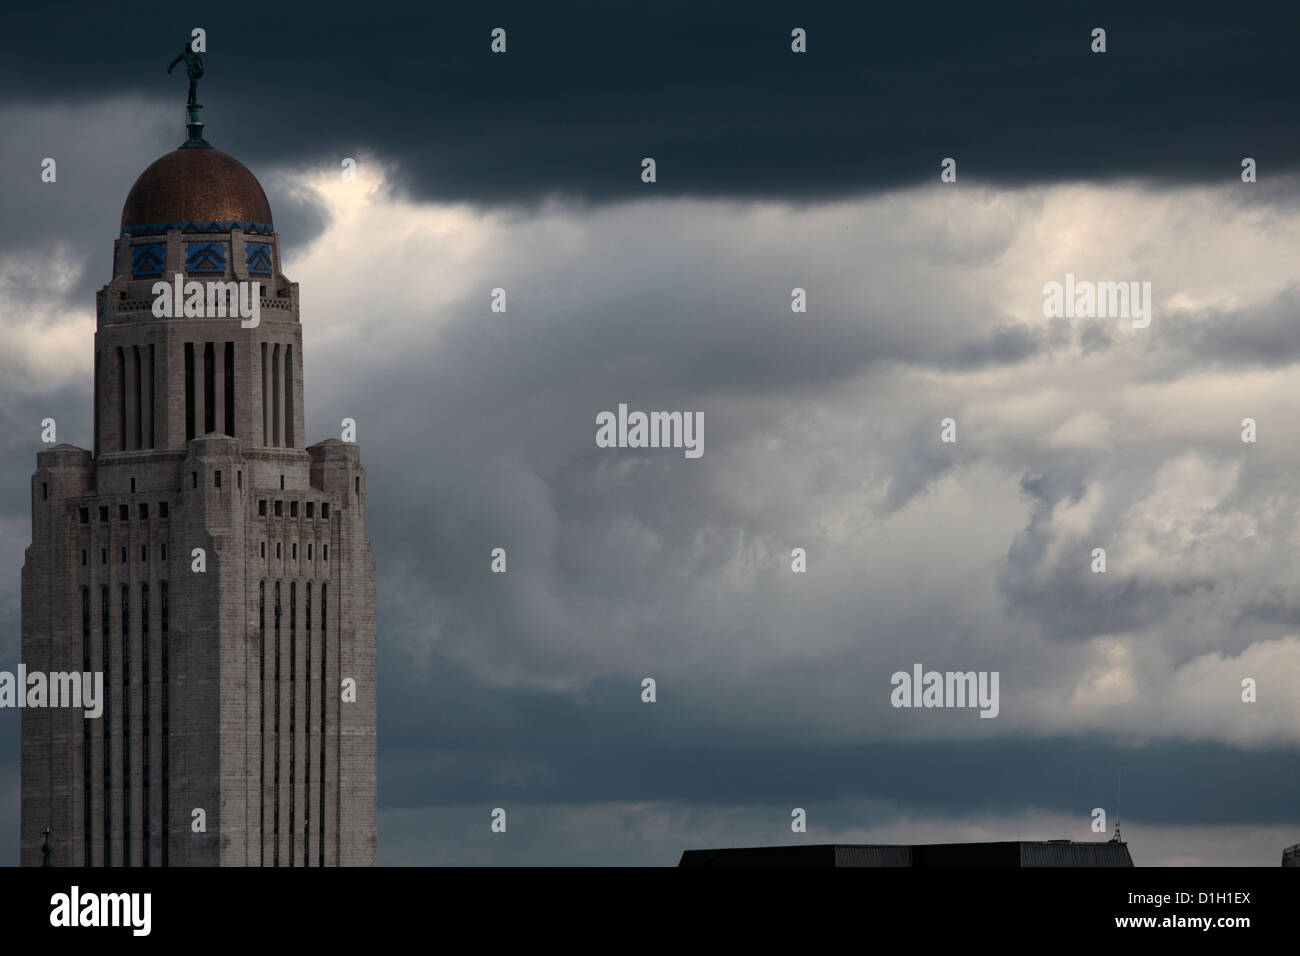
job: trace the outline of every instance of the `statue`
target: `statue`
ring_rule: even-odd
[[[170,64],[167,71],[170,75],[175,65],[183,60],[190,80],[187,104],[191,106],[197,105],[197,81],[204,75],[204,69],[202,57],[199,53],[193,52],[192,43],[187,43],[181,54],[177,55]]]
[[[48,826],[44,828],[43,834],[46,839],[41,848],[42,856],[42,867],[47,867],[51,866],[52,852],[52,847],[49,841],[51,831]]]

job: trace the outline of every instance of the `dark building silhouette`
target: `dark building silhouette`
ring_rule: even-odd
[[[1284,867],[1300,867],[1300,844],[1297,844],[1284,849],[1281,864]]]
[[[1133,862],[1125,842],[1078,842],[1066,840],[915,845],[821,845],[689,850],[683,852],[679,866],[764,867],[1133,867]]]

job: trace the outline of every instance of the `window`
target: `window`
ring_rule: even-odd
[[[142,381],[140,404],[142,408],[150,409],[149,416],[148,448],[156,448],[156,419],[152,411],[156,405],[157,365],[154,344],[148,344],[148,380],[147,389]]]
[[[299,503],[297,500],[290,502],[290,516],[296,519],[299,515]]]
[[[164,519],[169,517],[169,513],[168,509],[169,507],[167,502],[159,502],[158,509],[159,517]]]
[[[294,396],[293,381],[294,365],[292,351],[292,345],[285,345],[284,388],[284,446],[289,447],[295,447],[294,419]]]
[[[328,560],[328,543],[323,546],[323,560],[327,562]]]
[[[314,502],[307,502],[306,507],[306,518],[311,519],[315,517],[314,513],[315,507]]]
[[[166,544],[162,543],[160,546],[161,550],[161,560],[165,562],[167,559],[167,553]]]
[[[214,486],[219,489],[222,485],[221,478],[221,471],[217,469],[214,473]]]
[[[125,504],[119,506],[119,519],[124,522],[129,521],[129,506]]]
[[[136,491],[136,482],[135,478],[130,478],[130,490],[133,495]]]
[[[147,545],[141,545],[141,562],[143,563],[147,562],[148,549]]]
[[[127,563],[127,549],[124,545],[120,550],[121,558],[121,563]]]
[[[330,504],[327,502],[322,503],[322,519],[329,519],[330,509]]]
[[[297,543],[293,543],[291,547],[292,559],[296,560],[298,557],[298,547]]]
[[[204,366],[204,434],[216,432],[215,385],[215,352],[213,343],[209,342],[204,344],[203,360]]]
[[[243,487],[242,482],[242,469],[237,472],[237,489],[241,491]]]
[[[196,430],[195,411],[195,397],[196,385],[194,343],[187,342],[184,346],[184,378],[186,425],[186,438],[187,442],[195,437]]]
[[[99,520],[102,522],[109,522],[109,510],[108,506],[100,506],[99,511]]]
[[[115,349],[118,369],[117,381],[121,386],[118,391],[119,396],[118,409],[118,430],[120,442],[120,450],[124,451],[128,449],[127,438],[127,398],[129,390],[125,354],[124,348],[120,346]]]
[[[81,552],[81,564],[84,568],[88,564],[87,551],[83,549]]]
[[[260,557],[264,559],[266,556],[266,544],[264,540],[260,546]]]
[[[280,476],[280,488],[282,491],[285,487],[285,477],[282,473]]]
[[[313,544],[308,542],[307,551],[307,558],[309,561],[313,559]]]
[[[260,499],[258,505],[258,515],[264,518],[267,514],[267,503],[266,499]]]
[[[48,500],[48,487],[47,483],[42,483],[42,500]]]
[[[192,487],[197,489],[198,483],[198,474],[195,470],[192,474]]]
[[[272,445],[274,437],[272,426],[271,413],[272,402],[270,396],[271,383],[270,378],[270,369],[268,355],[268,343],[262,342],[261,347],[263,413],[262,420],[262,445]]]
[[[149,507],[148,503],[142,502],[139,505],[139,516],[141,520],[149,520]]]
[[[283,514],[283,500],[276,500],[274,503],[274,515],[277,517],[281,517]]]
[[[224,361],[223,365],[224,377],[224,403],[225,433],[233,437],[235,432],[235,393],[234,372],[235,366],[233,342],[225,342],[224,347]]]
[[[107,560],[107,552],[106,548],[101,550],[101,564],[106,566]]]
[[[87,524],[89,520],[89,515],[88,508],[82,506],[79,510],[79,522],[83,524]]]
[[[356,476],[354,479],[355,494],[359,497],[360,493],[360,477]]]
[[[282,557],[282,544],[277,541],[276,550],[276,558],[278,559]]]

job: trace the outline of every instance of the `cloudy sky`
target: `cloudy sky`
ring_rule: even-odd
[[[0,583],[0,670],[19,661],[19,584],[41,418],[57,418],[61,439],[89,447],[95,290],[106,282],[122,202],[139,171],[183,139],[184,78],[164,71],[195,25],[206,28],[205,136],[258,174],[270,199],[289,277],[301,284],[308,442],[336,435],[341,417],[357,419],[378,572],[380,861],[387,864],[674,864],[684,848],[791,843],[1090,838],[1093,807],[1114,814],[1119,779],[1124,833],[1137,864],[1277,864],[1283,847],[1300,841],[1300,314],[1300,145],[1294,8],[1116,4],[718,4],[656,2],[633,14],[622,5],[292,8],[133,17],[95,5],[27,4],[0,19]],[[999,672],[1000,713],[891,707],[891,675],[913,667]],[[703,412],[705,453],[596,447],[596,414],[618,408]],[[1151,283],[1154,319],[1044,316],[1043,285],[1077,278]],[[0,860],[17,859],[18,715],[0,711]],[[491,808],[507,808],[508,833],[489,832]],[[490,53],[490,30],[507,29],[507,54]],[[808,810],[808,834],[790,832],[793,807]],[[56,184],[39,181],[44,156],[58,160]],[[507,549],[508,573],[489,573],[495,547]],[[806,29],[808,53],[790,52],[792,28]],[[807,290],[807,313],[791,312],[792,288]],[[1107,52],[1091,53],[1093,28],[1107,29]],[[657,160],[657,182],[641,182],[642,158]],[[490,311],[495,287],[507,289],[508,312]],[[940,182],[943,158],[956,159],[957,182]],[[1258,182],[1242,182],[1242,158],[1256,160]],[[642,678],[657,681],[657,701],[641,702]],[[957,442],[940,442],[942,419],[954,418]],[[807,573],[792,572],[792,549],[806,549]],[[1242,442],[1242,419],[1255,419],[1258,441]]]

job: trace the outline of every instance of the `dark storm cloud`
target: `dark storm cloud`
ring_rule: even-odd
[[[699,733],[712,720],[706,701],[676,697],[669,685],[657,706],[643,705],[635,679],[600,679],[578,696],[487,687],[449,659],[437,659],[429,677],[416,679],[390,659],[381,677],[386,689],[379,731],[385,747],[380,783],[385,809],[473,804],[550,803],[622,801],[687,801],[700,804],[802,804],[806,801],[873,800],[935,815],[1017,814],[1036,809],[1084,815],[1095,805],[1111,806],[1117,771],[1123,774],[1125,818],[1172,824],[1299,822],[1293,796],[1300,787],[1300,766],[1294,748],[1242,749],[1221,744],[1168,741],[1135,745],[1108,735],[1080,738],[879,741],[836,747],[815,743],[784,746],[750,738],[748,745]],[[821,819],[822,824],[844,827],[867,821]]]
[[[254,18],[240,5],[194,11],[168,7],[142,18],[99,3],[43,4],[5,13],[9,49],[0,61],[0,104],[93,101],[110,93],[169,98],[179,127],[185,80],[163,70],[196,24],[209,31],[208,74],[201,87],[210,140],[248,162],[332,166],[368,147],[400,166],[399,181],[416,197],[516,203],[555,193],[600,200],[644,194],[639,161],[649,155],[659,161],[658,194],[818,198],[936,180],[941,157],[958,158],[960,180],[1009,184],[1138,176],[1160,181],[1234,181],[1243,155],[1254,156],[1265,174],[1295,167],[1300,159],[1300,93],[1294,83],[1295,6],[1241,7],[1209,3],[1172,3],[1160,9],[1103,4],[704,4],[660,2],[644,6],[501,4],[470,10],[383,4],[265,5]],[[489,54],[489,31],[498,25],[508,29],[509,53]],[[807,29],[810,53],[790,53],[790,29]],[[1091,29],[1108,30],[1108,53],[1090,53]]]
[[[154,159],[179,143],[162,128],[161,117],[144,111],[148,104],[137,100],[103,98],[91,103],[11,101],[0,109],[7,135],[0,139],[0,160],[5,170],[5,186],[0,191],[0,219],[7,227],[0,231],[0,257],[6,260],[6,291],[14,303],[52,303],[65,308],[94,309],[94,294],[112,275],[113,240],[119,235],[121,206],[136,176]],[[41,181],[43,159],[54,159],[55,182]]]

